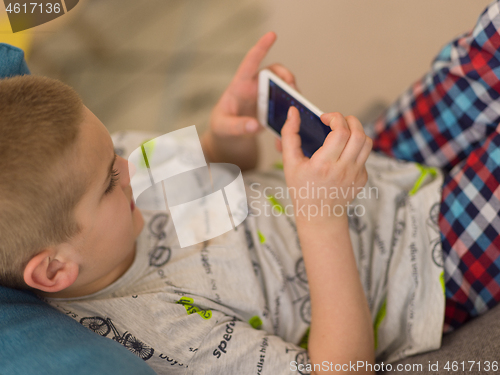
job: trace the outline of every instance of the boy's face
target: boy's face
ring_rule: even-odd
[[[128,161],[115,155],[112,141],[107,130],[97,117],[85,107],[84,116],[76,146],[77,156],[80,170],[89,187],[75,209],[75,218],[82,228],[81,232],[69,241],[73,259],[79,264],[79,276],[73,285],[61,292],[72,296],[89,294],[97,291],[112,283],[124,273],[133,262],[135,255],[135,240],[142,230],[144,223],[140,211],[134,206],[128,168]]]

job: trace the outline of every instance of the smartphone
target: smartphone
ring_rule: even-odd
[[[299,93],[270,71],[266,69],[259,72],[258,104],[257,108],[259,122],[264,126],[268,128],[276,135],[281,138],[281,130],[286,120],[289,107],[294,106],[299,110],[301,121],[299,134],[302,141],[302,150],[305,156],[310,157],[322,146],[326,137],[331,130],[330,126],[324,125],[319,117],[324,113],[312,104]]]

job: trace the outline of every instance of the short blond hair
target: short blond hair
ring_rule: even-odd
[[[56,80],[34,76],[22,76],[0,80],[0,285],[17,288],[27,288],[23,278],[23,272],[26,265],[31,258],[46,247],[63,243],[79,232],[80,228],[74,217],[74,208],[85,192],[86,186],[77,178],[78,173],[71,168],[73,157],[72,149],[75,145],[83,117],[83,104],[77,93],[68,86]]]

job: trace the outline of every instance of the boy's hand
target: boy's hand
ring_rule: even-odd
[[[277,36],[274,32],[267,33],[252,47],[243,60],[230,84],[212,111],[210,124],[213,131],[217,134],[223,136],[230,136],[250,134],[254,134],[262,129],[256,118],[256,103],[258,91],[258,76],[260,64],[275,41]],[[292,73],[284,67],[278,64],[274,64],[267,68],[271,70],[287,83],[295,88],[295,79]]]
[[[309,212],[319,212],[316,216],[325,219],[341,216],[347,211],[346,205],[352,198],[354,188],[354,197],[359,192],[358,188],[363,187],[367,181],[367,173],[365,167],[365,163],[372,148],[372,140],[366,135],[360,122],[353,116],[344,117],[338,113],[327,113],[320,116],[323,123],[330,126],[332,130],[326,138],[323,145],[309,159],[304,155],[301,148],[301,139],[298,133],[300,128],[300,116],[298,110],[294,107],[290,107],[287,120],[281,132],[283,152],[284,170],[288,187],[295,187],[295,194],[291,194],[294,204],[297,218],[306,215],[310,218]],[[329,214],[321,208],[329,206]],[[332,188],[336,188],[337,194],[332,194]],[[299,194],[306,189],[308,195]],[[299,211],[299,207],[304,207],[304,211]],[[342,210],[337,206],[342,206]]]
[[[299,111],[294,107],[290,107],[287,120],[281,132],[282,138],[284,170],[289,192],[294,205],[297,228],[309,285],[311,308],[311,322],[308,346],[309,359],[313,366],[326,362],[333,363],[353,363],[357,361],[374,363],[374,341],[371,315],[359,276],[350,236],[346,205],[348,200],[352,200],[352,188],[358,193],[358,187],[363,187],[368,179],[365,164],[372,147],[372,140],[365,135],[361,124],[355,117],[349,116],[345,118],[340,113],[328,113],[321,116],[322,123],[331,127],[331,131],[320,148],[309,158],[305,157],[301,148],[301,139],[299,135],[300,121]]]
[[[258,75],[260,64],[276,39],[275,33],[269,32],[262,37],[247,53],[230,84],[223,94],[211,113],[209,130],[204,136],[203,143],[204,149],[212,161],[222,161],[238,163],[240,161],[246,164],[257,164],[257,151],[255,135],[263,129],[256,118],[258,87]],[[292,87],[296,87],[294,75],[286,68],[278,64],[267,67]]]

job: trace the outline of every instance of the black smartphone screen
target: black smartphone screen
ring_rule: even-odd
[[[331,130],[329,126],[324,125],[318,116],[311,111],[299,101],[281,88],[274,81],[270,80],[269,81],[268,124],[280,134],[287,117],[287,113],[290,106],[294,106],[299,110],[301,121],[299,134],[302,141],[302,149],[305,156],[310,157],[316,152],[318,148],[322,146],[326,137]]]

